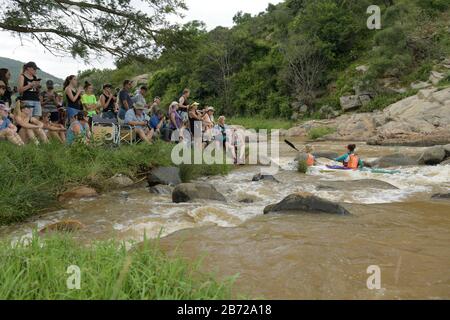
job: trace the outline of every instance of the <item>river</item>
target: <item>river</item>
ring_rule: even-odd
[[[237,295],[276,299],[450,299],[450,200],[431,200],[431,194],[450,191],[450,166],[418,167],[400,168],[400,174],[392,175],[350,171],[328,172],[313,168],[305,175],[298,174],[292,161],[297,153],[285,145],[280,145],[280,164],[282,169],[276,176],[280,183],[270,181],[252,182],[252,176],[261,169],[256,166],[241,166],[226,176],[199,179],[213,184],[227,199],[227,203],[206,203],[172,204],[170,194],[154,195],[144,186],[130,190],[106,193],[95,199],[72,201],[62,210],[46,214],[23,223],[0,228],[0,237],[15,239],[30,236],[33,230],[64,219],[78,220],[87,226],[75,235],[82,242],[112,238],[139,241],[145,235],[149,238],[162,237],[161,246],[168,252],[174,252],[188,259],[203,258],[202,270],[214,273],[221,278],[238,274],[234,289]],[[342,202],[353,215],[337,216],[324,214],[278,215],[262,215],[264,207],[298,191],[308,191],[329,200]],[[347,181],[361,179],[376,179],[386,181],[399,189],[393,190],[381,190],[374,188],[359,190],[316,190],[318,181]],[[379,147],[360,144],[358,152],[366,159],[396,152],[415,155],[422,148],[400,147]],[[382,289],[368,290],[366,283],[368,277],[367,268],[372,265],[380,266]],[[345,143],[322,142],[314,144],[315,150],[343,152]],[[294,139],[294,143],[301,145],[303,141]]]

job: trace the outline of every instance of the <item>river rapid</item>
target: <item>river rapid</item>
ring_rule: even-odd
[[[252,182],[252,177],[262,169],[257,166],[241,166],[226,176],[199,179],[213,184],[227,199],[227,203],[198,202],[186,204],[172,204],[170,193],[162,195],[151,194],[145,186],[128,190],[106,193],[97,198],[72,201],[62,210],[46,214],[23,223],[0,228],[0,238],[18,239],[31,236],[33,230],[42,228],[49,224],[66,219],[77,220],[87,226],[74,235],[82,242],[109,239],[141,241],[144,235],[149,238],[161,237],[161,246],[168,252],[177,254],[189,259],[203,258],[202,269],[222,278],[239,274],[234,287],[236,295],[275,299],[450,299],[450,200],[431,200],[431,194],[450,192],[450,166],[399,167],[400,173],[393,175],[354,171],[326,172],[317,168],[311,168],[307,175],[297,173],[293,162],[296,152],[283,143],[280,147],[280,163],[282,170],[274,176],[281,182],[268,181]],[[263,215],[263,207],[282,200],[285,196],[298,191],[307,191],[329,200],[343,203],[353,215],[337,216],[325,214]],[[397,190],[383,190],[374,188],[333,190],[317,190],[317,183],[325,181],[349,181],[363,179],[378,179],[394,185]],[[422,148],[402,147],[380,147],[359,144],[358,152],[365,160],[392,153],[417,154]],[[382,289],[370,291],[367,286],[367,268],[372,265],[380,266]],[[322,142],[313,144],[315,150],[344,152],[345,143]],[[294,139],[295,144],[302,145],[303,141]]]

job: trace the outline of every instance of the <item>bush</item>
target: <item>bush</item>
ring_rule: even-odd
[[[305,160],[299,160],[297,164],[297,171],[300,173],[305,174],[307,172],[308,168],[307,164]]]
[[[327,127],[319,127],[311,129],[308,133],[308,138],[312,140],[315,140],[327,135],[335,132],[336,130],[335,128]]]

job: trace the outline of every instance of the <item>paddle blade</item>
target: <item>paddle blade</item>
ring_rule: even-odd
[[[295,146],[294,144],[285,139],[284,142],[292,148],[297,151],[300,152]]]

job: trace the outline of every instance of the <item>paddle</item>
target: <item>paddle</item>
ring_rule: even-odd
[[[301,151],[297,149],[294,144],[285,139],[284,142],[292,148],[297,151],[299,152]]]

